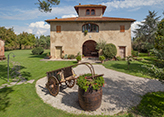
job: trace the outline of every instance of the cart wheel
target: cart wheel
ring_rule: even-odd
[[[72,88],[75,84],[75,79],[71,80],[69,80],[65,81],[65,82],[67,86],[67,87]]]
[[[50,77],[47,84],[47,88],[49,91],[51,95],[56,96],[59,92],[59,84],[56,78],[54,77]]]

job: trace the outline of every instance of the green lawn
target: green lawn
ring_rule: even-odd
[[[136,58],[140,61],[138,61],[134,60],[130,62],[129,68],[128,70],[128,66],[127,61],[108,61],[103,64],[106,68],[111,69],[122,72],[136,76],[147,78],[151,78],[152,80],[152,77],[148,74],[147,73],[147,69],[146,69],[142,66],[145,65],[154,64],[156,59],[156,57],[152,56],[146,56],[148,55],[144,53],[140,53],[140,56]],[[143,60],[140,60],[141,59]]]
[[[16,51],[11,51],[5,52],[6,57],[11,52],[13,52],[16,56],[17,57],[13,58],[11,53],[10,57],[10,61],[20,62],[21,66],[21,72],[24,77],[29,80],[34,79],[35,79],[35,82],[31,84],[27,84],[17,85],[10,87],[2,89],[0,89],[0,116],[5,117],[23,117],[21,116],[30,117],[48,117],[52,116],[59,117],[87,117],[90,115],[80,115],[70,114],[61,110],[54,108],[49,105],[44,103],[36,93],[35,84],[37,80],[41,78],[46,76],[46,72],[67,66],[72,65],[77,63],[75,61],[71,62],[72,61],[67,62],[61,61],[47,61],[49,62],[44,61],[40,61],[40,59],[44,58],[44,57],[49,50],[45,50],[45,54],[37,56],[31,54],[31,50],[14,50]],[[141,73],[145,71],[144,70],[141,66],[146,62],[147,63],[152,61],[150,60],[149,59],[141,62],[136,61],[131,63],[130,68],[130,70],[127,69],[127,66],[125,61],[109,61],[104,64],[105,67],[112,69],[130,74],[139,76],[144,77],[148,77],[146,74],[144,75]],[[7,83],[7,60],[0,62],[0,86],[5,83]],[[128,113],[117,115],[114,116],[121,117],[131,117],[133,116],[130,111],[129,113]],[[150,112],[147,108],[143,111]],[[11,71],[12,64],[10,64],[10,69]],[[147,105],[144,103],[140,103],[142,108],[142,104]],[[140,111],[137,107],[135,110]],[[154,106],[153,103],[149,106]],[[162,103],[164,102],[159,102]]]
[[[37,55],[32,55],[31,50],[14,50],[16,51],[12,51],[15,55],[15,58],[12,57],[13,54],[10,54],[10,73],[11,71],[12,65],[11,63],[12,61],[17,62],[19,62],[21,66],[21,70],[20,71],[23,77],[24,77],[29,80],[34,79],[36,80],[42,77],[46,76],[46,72],[48,71],[55,70],[55,69],[64,67],[75,64],[77,62],[73,61],[75,62],[67,61],[68,62],[57,61],[47,61],[49,62],[43,61],[39,61],[45,57],[47,52],[49,52],[49,50],[45,50],[45,53],[43,55],[35,56]],[[0,85],[1,85],[7,82],[7,60],[0,62]],[[5,52],[6,58],[11,51],[8,51],[9,52]]]
[[[20,62],[21,66],[21,72],[25,78],[29,80],[34,79],[36,81],[32,84],[27,84],[17,85],[10,87],[2,89],[0,89],[0,116],[5,117],[23,117],[21,116],[30,117],[49,117],[53,116],[58,117],[88,117],[88,115],[80,115],[70,114],[61,110],[54,108],[49,105],[44,103],[36,93],[35,84],[37,80],[41,78],[46,76],[46,72],[71,65],[76,64],[76,62],[66,61],[47,61],[49,62],[44,61],[40,61],[40,59],[44,58],[44,57],[49,50],[45,50],[45,54],[37,56],[31,54],[31,50],[16,50],[12,51],[9,51],[5,52],[6,57],[11,52],[15,54],[17,56],[13,59],[12,54],[10,54],[10,61]],[[7,83],[7,60],[5,60],[0,62],[0,86],[5,83]],[[118,116],[118,117],[125,116],[123,117],[128,117],[129,115],[130,114],[126,114]],[[11,71],[12,64],[10,64],[10,69]],[[11,83],[11,79],[10,77],[10,81]]]

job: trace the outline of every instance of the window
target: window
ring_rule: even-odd
[[[61,32],[61,26],[56,26],[56,32],[59,33]]]
[[[86,15],[90,15],[90,10],[88,8],[86,11]]]
[[[84,24],[82,27],[82,32],[85,32],[83,31],[88,30],[88,32],[99,32],[99,28],[98,25],[94,24],[89,24],[91,23],[87,24]]]
[[[120,25],[120,32],[125,32],[125,26],[124,25]]]
[[[91,11],[91,15],[95,15],[95,10],[93,8]]]

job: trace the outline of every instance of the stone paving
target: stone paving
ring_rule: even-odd
[[[10,87],[15,85],[19,85],[25,83],[23,84],[31,83],[31,84],[36,80],[28,80],[30,81],[25,80],[21,80],[21,81],[12,82],[9,84],[2,84],[0,87],[0,89],[7,87]]]
[[[147,93],[147,92],[164,91],[164,85],[160,82],[156,80],[153,80],[134,76],[123,73],[108,69],[101,65],[93,65],[95,70],[96,74],[104,74],[104,78],[106,83],[104,88],[103,89],[102,103],[100,107],[95,111],[90,112],[84,111],[80,108],[78,101],[78,86],[76,85],[72,88],[65,88],[67,89],[60,88],[60,90],[59,94],[55,97],[49,94],[48,90],[45,87],[46,81],[47,83],[47,78],[45,77],[38,80],[35,85],[37,94],[40,96],[45,103],[49,104],[54,107],[71,113],[78,114],[100,115],[113,115],[118,113],[122,111],[126,111],[131,107],[138,105],[141,100],[141,96]],[[77,75],[77,76],[81,74],[88,73],[90,73],[88,68],[84,65],[80,65],[73,69]]]

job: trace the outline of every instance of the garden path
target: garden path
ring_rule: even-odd
[[[100,115],[113,115],[118,113],[122,111],[126,111],[131,107],[138,105],[141,100],[141,96],[149,92],[164,91],[164,85],[160,82],[157,80],[148,79],[134,76],[123,73],[108,69],[101,65],[93,65],[95,70],[96,75],[97,74],[104,74],[104,78],[106,83],[104,88],[103,89],[102,103],[100,107],[96,111],[88,112],[83,111],[80,107],[78,101],[78,87],[76,84],[73,88],[69,88],[63,89],[61,87],[59,94],[55,97],[49,94],[48,90],[45,87],[46,81],[47,83],[47,78],[45,77],[38,80],[35,85],[37,94],[41,97],[44,102],[53,106],[54,107],[71,113],[78,114]],[[80,65],[75,68],[73,68],[78,77],[79,74],[90,73],[89,69],[84,65]]]
[[[31,84],[36,80],[28,80],[30,81],[25,80],[21,80],[21,81],[12,82],[9,84],[2,84],[2,86],[0,86],[0,89],[7,87],[10,87],[16,85],[24,84],[31,83]]]

